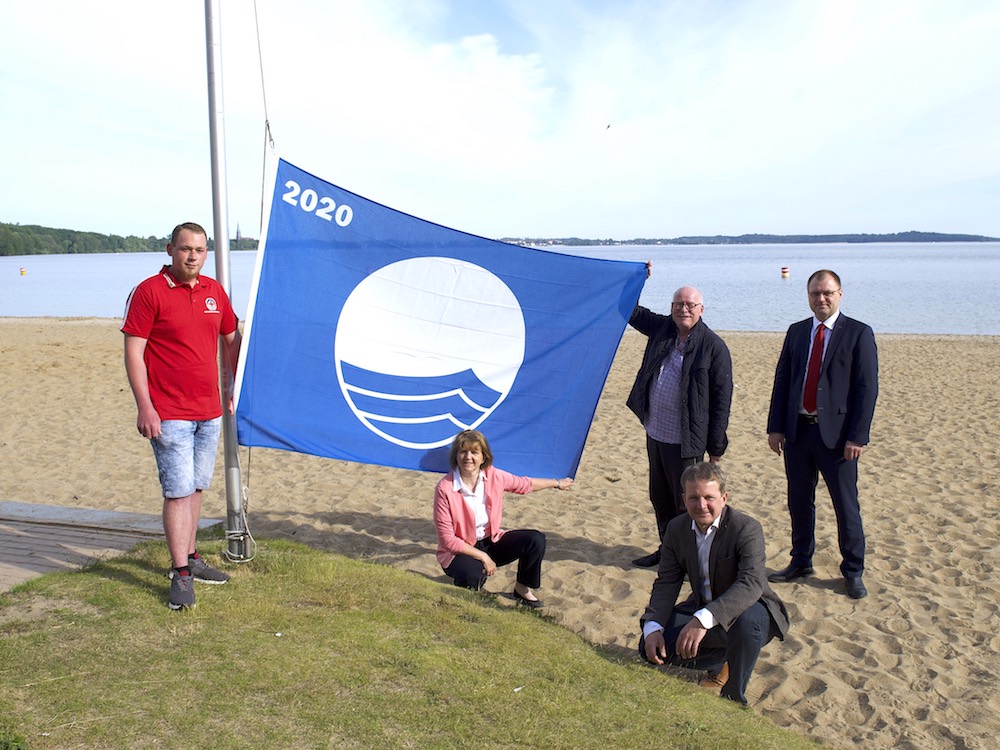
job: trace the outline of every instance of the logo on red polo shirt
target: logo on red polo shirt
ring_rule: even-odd
[[[219,313],[218,306],[216,300],[212,297],[207,297],[205,301],[206,309],[205,313]]]

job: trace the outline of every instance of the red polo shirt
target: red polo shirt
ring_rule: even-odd
[[[128,297],[121,331],[147,340],[144,356],[151,400],[161,420],[208,420],[222,415],[218,368],[218,338],[236,331],[238,321],[222,285],[210,277],[200,276],[193,288],[175,280],[166,264],[160,273],[141,282]]]

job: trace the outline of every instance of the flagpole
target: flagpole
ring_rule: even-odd
[[[219,0],[205,0],[208,87],[216,273],[216,278],[231,298],[225,146],[222,75],[221,26]],[[235,418],[229,408],[233,395],[233,375],[224,348],[220,351],[223,415],[222,419],[227,510],[227,558],[235,560],[247,560],[247,536],[244,522],[241,492],[242,484],[238,457]]]

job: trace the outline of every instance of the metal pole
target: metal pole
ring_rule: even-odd
[[[216,275],[217,279],[231,298],[224,122],[224,110],[222,76],[221,31],[219,0],[205,0],[207,53],[207,64],[210,128]],[[233,396],[233,375],[224,352],[220,352],[220,370],[222,377],[223,430],[227,516],[226,532],[228,545],[226,554],[231,560],[247,559],[247,538],[242,509],[242,484],[238,457],[235,418],[228,409]]]

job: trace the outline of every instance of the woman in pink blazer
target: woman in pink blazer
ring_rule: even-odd
[[[536,530],[505,530],[501,528],[503,493],[510,492],[523,495],[536,490],[552,488],[567,490],[573,485],[573,478],[541,479],[510,474],[493,466],[493,455],[485,435],[475,430],[466,430],[456,435],[450,450],[449,460],[451,471],[437,483],[434,501],[434,519],[438,537],[437,558],[444,571],[459,586],[479,591],[499,567],[518,560],[518,569],[513,594],[517,602],[533,608],[544,606],[531,590],[540,587],[540,571],[546,543],[545,534]]]

